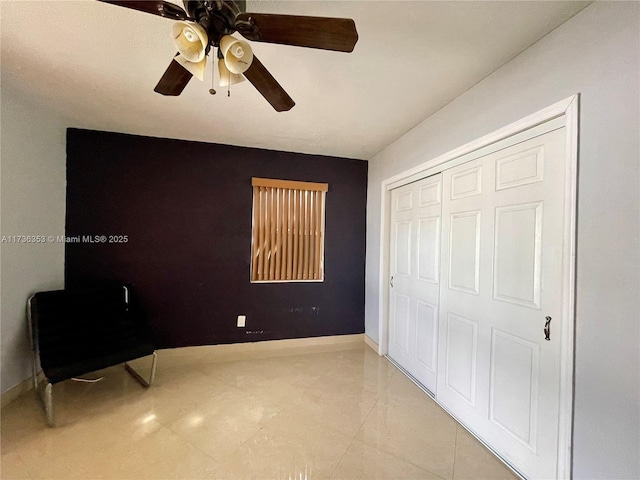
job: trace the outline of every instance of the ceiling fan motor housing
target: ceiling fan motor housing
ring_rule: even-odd
[[[246,11],[246,0],[219,0],[215,1],[203,0],[184,0],[185,9],[189,16],[202,26],[206,32],[211,46],[218,47],[221,38],[226,35],[229,35],[236,31],[235,24],[237,15]]]

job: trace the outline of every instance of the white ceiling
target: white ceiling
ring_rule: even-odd
[[[0,2],[2,86],[26,94],[33,103],[62,112],[75,127],[310,153],[367,159],[576,13],[590,2],[531,2],[253,1],[247,1],[247,11],[354,18],[360,38],[352,54],[252,42],[253,51],[297,103],[290,112],[276,113],[248,81],[231,87],[230,98],[222,87],[214,97],[209,94],[210,72],[203,83],[193,78],[180,97],[164,97],[152,91],[176,51],[169,37],[171,20],[95,1],[4,1]]]

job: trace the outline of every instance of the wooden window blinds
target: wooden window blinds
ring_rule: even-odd
[[[251,282],[293,281],[322,281],[324,277],[323,265],[324,261],[324,231],[325,197],[329,184],[257,178],[252,178],[253,194],[253,212]]]

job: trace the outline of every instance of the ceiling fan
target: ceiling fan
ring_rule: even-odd
[[[358,38],[353,19],[254,13],[246,13],[246,0],[184,0],[184,9],[173,3],[162,0],[97,0],[103,2],[164,17],[176,21],[172,27],[171,34],[178,51],[154,90],[162,95],[175,96],[180,95],[193,75],[203,81],[206,60],[211,48],[218,47],[218,64],[221,86],[227,86],[247,79],[277,111],[288,111],[296,104],[253,53],[249,44],[230,35],[237,32],[250,41],[290,45],[352,53]]]

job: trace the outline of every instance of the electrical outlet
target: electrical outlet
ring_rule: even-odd
[[[245,327],[246,317],[246,315],[238,315],[237,320],[237,327]]]

